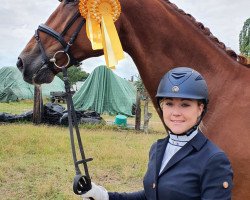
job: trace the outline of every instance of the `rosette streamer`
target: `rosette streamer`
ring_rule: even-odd
[[[106,63],[108,67],[114,68],[118,61],[124,58],[124,55],[120,40],[114,23],[118,18],[121,12],[120,4],[118,0],[80,0],[79,5],[79,10],[81,14],[86,20],[86,32],[89,39],[91,43],[93,50],[103,49]]]

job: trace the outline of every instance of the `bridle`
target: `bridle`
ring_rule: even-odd
[[[69,128],[71,145],[72,151],[72,155],[74,163],[76,173],[73,184],[73,190],[75,194],[80,195],[86,192],[91,189],[91,181],[90,176],[88,170],[87,162],[91,161],[93,159],[91,158],[86,159],[83,147],[77,120],[76,113],[74,107],[70,89],[70,84],[68,79],[67,70],[66,66],[73,66],[71,65],[79,66],[80,62],[71,54],[70,48],[73,44],[86,21],[84,18],[83,19],[78,11],[71,19],[68,24],[62,32],[61,34],[57,32],[51,28],[44,24],[39,25],[38,29],[35,32],[35,38],[37,42],[42,55],[42,66],[48,65],[51,71],[55,74],[57,74],[58,67],[63,73],[63,79],[65,84],[65,88],[67,100],[68,116]],[[45,33],[54,38],[62,45],[63,49],[55,52],[53,57],[49,58],[46,53],[39,35],[40,31],[41,32]],[[65,41],[64,37],[67,32],[76,21],[80,16],[81,18],[80,24],[79,24],[68,42]],[[67,57],[67,61],[65,65],[59,66],[56,58],[59,53],[65,54]],[[75,129],[75,134],[77,141],[78,146],[81,159],[77,161],[77,157],[74,138],[74,127]],[[81,164],[83,164],[85,175],[82,175],[79,166]]]
[[[74,65],[75,66],[79,66],[80,62],[72,55],[70,48],[73,44],[82,28],[86,21],[85,19],[80,16],[79,10],[71,19],[67,25],[61,33],[56,32],[56,31],[44,24],[39,25],[37,30],[35,32],[35,38],[36,40],[42,55],[42,67],[46,64],[53,73],[56,74],[58,73],[58,68],[62,68],[57,64],[56,56],[61,53],[64,53],[67,57],[67,63],[63,65],[65,66],[65,67]],[[40,31],[41,32],[45,33],[54,38],[62,45],[63,49],[63,50],[58,51],[54,54],[53,58],[49,58],[46,53],[39,35]],[[65,41],[64,37],[67,32],[79,17],[81,17],[81,21],[68,42]]]

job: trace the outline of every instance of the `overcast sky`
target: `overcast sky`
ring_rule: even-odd
[[[0,15],[0,20],[1,24],[0,29],[0,67],[5,66],[15,66],[17,58],[21,51],[34,33],[34,31],[40,23],[45,22],[48,17],[59,4],[58,0],[44,0],[40,1],[34,0],[1,0]],[[196,20],[202,22],[207,27],[208,27],[215,36],[228,47],[239,53],[239,34],[246,19],[250,17],[250,0],[210,0],[206,1],[198,0],[169,0],[174,3],[180,8],[194,16]],[[124,61],[121,61],[114,72],[120,76],[128,78],[138,73],[133,63],[132,59],[128,56]],[[83,62],[83,70],[90,72],[97,66],[104,64],[104,60],[101,56],[100,58],[90,59]]]

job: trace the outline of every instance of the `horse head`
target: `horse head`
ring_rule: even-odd
[[[31,39],[18,57],[17,66],[22,73],[24,80],[30,83],[35,84],[48,83],[52,81],[54,77],[61,69],[57,67],[66,66],[78,65],[80,61],[84,60],[86,58],[102,55],[103,51],[101,50],[92,50],[90,42],[86,34],[85,23],[85,19],[80,15],[78,6],[79,2],[78,0],[58,0],[61,2],[45,23],[40,25]]]

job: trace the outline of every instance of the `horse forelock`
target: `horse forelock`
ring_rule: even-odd
[[[204,35],[205,35],[212,41],[220,48],[224,50],[227,54],[229,56],[235,60],[242,65],[250,68],[250,64],[247,64],[247,59],[240,55],[239,55],[234,51],[231,48],[227,47],[226,46],[223,42],[219,41],[219,39],[213,35],[209,28],[205,27],[202,23],[197,21],[191,14],[187,13],[181,9],[179,8],[173,3],[168,0],[163,0],[163,2],[167,4],[177,11],[179,13],[184,16],[192,22],[195,26],[199,28]]]

